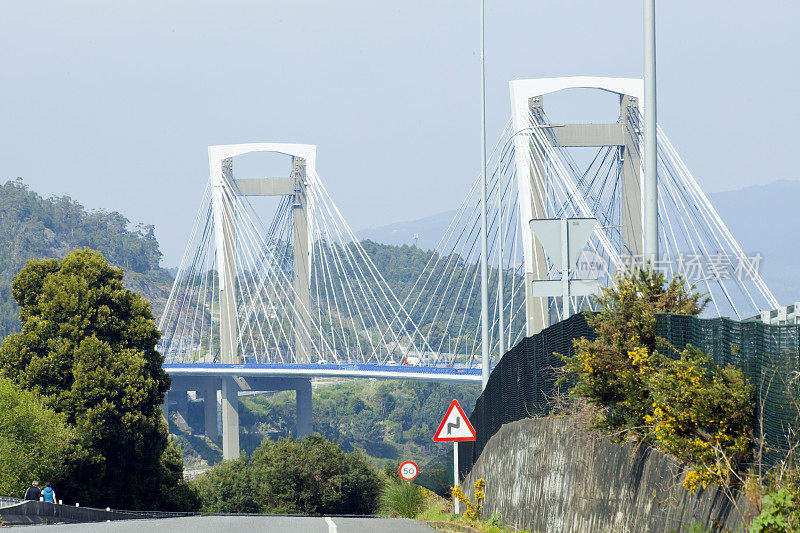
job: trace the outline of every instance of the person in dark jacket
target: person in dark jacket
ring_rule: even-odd
[[[38,486],[38,481],[33,481],[32,486],[27,489],[24,498],[26,500],[30,500],[39,501],[41,494],[41,492]]]
[[[42,492],[43,501],[51,503],[56,503],[56,498],[55,493],[52,487],[50,482],[47,482]]]

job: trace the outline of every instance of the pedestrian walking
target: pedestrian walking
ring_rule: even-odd
[[[55,493],[52,487],[50,482],[47,482],[44,489],[42,491],[42,496],[45,502],[56,503],[56,498]]]
[[[38,486],[38,481],[34,480],[29,488],[25,491],[24,499],[27,500],[39,501],[41,495],[41,491]]]

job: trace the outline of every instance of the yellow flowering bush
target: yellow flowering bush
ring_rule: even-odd
[[[651,411],[648,384],[651,375],[657,370],[663,358],[656,350],[658,339],[656,333],[656,313],[700,314],[707,301],[677,276],[667,283],[663,274],[648,269],[629,273],[617,279],[617,286],[604,289],[602,295],[596,299],[597,314],[587,316],[587,321],[598,336],[592,340],[582,338],[574,342],[574,355],[564,358],[567,379],[575,380],[574,394],[587,399],[599,406],[602,414],[598,425],[605,428],[635,430],[646,425],[644,416]]]
[[[617,288],[606,288],[597,300],[598,313],[586,318],[598,337],[592,340],[584,338],[574,341],[574,354],[565,358],[565,379],[574,381],[573,394],[587,399],[599,408],[597,426],[605,429],[622,430],[620,439],[632,438],[655,445],[691,466],[684,482],[684,487],[694,491],[711,483],[730,484],[733,474],[752,447],[753,389],[740,370],[730,367],[720,368],[698,349],[688,345],[676,360],[657,352],[661,342],[656,333],[655,313],[699,314],[707,302],[695,290],[676,277],[667,284],[664,275],[648,270],[641,270],[618,279]]]
[[[749,454],[752,444],[751,424],[754,408],[754,388],[744,377],[741,371],[732,367],[720,368],[698,349],[688,345],[679,360],[671,361],[651,377],[650,388],[653,410],[644,418],[652,427],[652,432],[659,447],[694,467],[686,476],[684,486],[694,492],[699,488],[705,488],[709,483],[730,484],[732,471]]]
[[[485,496],[485,482],[484,478],[480,478],[473,484],[475,503],[472,502],[463,492],[459,486],[451,487],[451,494],[464,505],[464,510],[462,514],[470,523],[473,523],[481,518]]]

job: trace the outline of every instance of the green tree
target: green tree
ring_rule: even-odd
[[[32,480],[62,480],[66,474],[65,460],[71,453],[70,446],[75,432],[64,422],[64,417],[45,407],[42,401],[35,393],[23,390],[7,378],[0,378],[0,494],[21,497]]]
[[[73,251],[62,260],[52,259],[29,261],[16,277],[12,287],[14,297],[20,308],[21,333],[9,335],[0,346],[0,371],[19,385],[40,394],[46,406],[63,415],[67,423],[74,426],[78,440],[89,453],[87,460],[72,465],[65,492],[83,503],[121,508],[156,508],[173,507],[189,500],[189,495],[182,481],[180,455],[170,447],[160,407],[171,381],[161,367],[164,358],[154,349],[159,337],[149,305],[142,297],[127,290],[122,283],[123,271],[108,264],[101,253],[87,249]]]

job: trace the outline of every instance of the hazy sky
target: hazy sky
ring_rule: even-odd
[[[22,177],[37,193],[70,195],[88,207],[119,211],[134,221],[155,224],[167,267],[178,263],[208,175],[206,146],[213,144],[266,141],[318,144],[318,171],[354,229],[417,218],[455,207],[479,168],[479,0],[377,1],[169,1],[0,1],[0,180]],[[800,1],[672,0],[658,2],[658,65],[659,121],[705,190],[711,192],[799,177],[794,158],[800,121],[797,102]],[[509,116],[508,81],[514,78],[575,75],[640,76],[642,71],[642,0],[487,0],[487,106],[489,141],[492,145]],[[564,118],[576,119],[594,100],[578,93],[575,108],[560,103]]]

